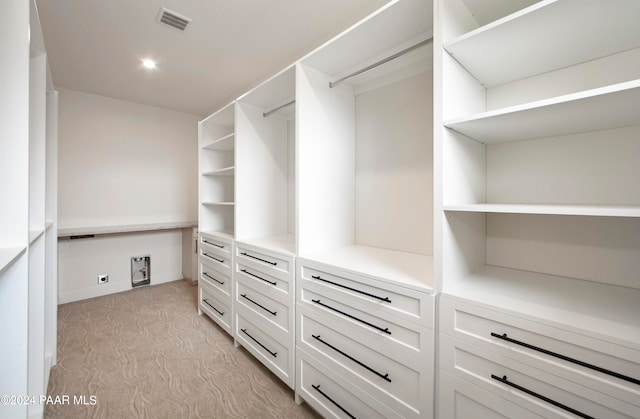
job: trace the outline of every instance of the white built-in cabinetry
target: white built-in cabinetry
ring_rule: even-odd
[[[631,0],[601,1],[568,0],[529,2],[494,1],[484,5],[467,0],[439,0],[435,62],[439,127],[436,132],[436,158],[442,191],[437,195],[436,238],[442,257],[435,262],[442,290],[439,303],[439,417],[455,418],[504,416],[509,417],[640,417],[640,186],[640,115],[638,111],[640,78],[640,3]]]
[[[383,417],[433,417],[434,356],[433,201],[432,50],[428,41],[432,35],[432,2],[405,0],[391,3],[301,60],[297,68],[297,95],[298,257],[296,283],[297,293],[297,395],[326,416],[369,416],[371,409]],[[422,46],[357,76],[341,79],[422,43]]]
[[[433,181],[432,3],[419,0],[397,0],[389,4],[200,123],[200,278],[200,310],[213,318],[252,354],[324,415],[344,408],[359,416],[375,411],[384,416],[432,417],[434,376]],[[231,257],[204,240],[232,246]],[[370,70],[344,80],[337,80],[371,66]],[[217,271],[217,283],[203,274]],[[223,141],[233,149],[214,150]],[[232,267],[230,277],[225,265],[229,259]],[[311,336],[332,342],[329,347]],[[386,372],[369,376],[371,369]]]
[[[296,395],[327,417],[640,417],[640,164],[640,25],[640,4],[634,0],[495,0],[478,2],[471,0],[394,0],[201,123],[201,239],[212,239],[227,249],[209,247],[222,261],[209,265],[227,285],[202,286],[232,314],[220,325],[295,391]],[[229,140],[228,150],[210,152],[213,144]]]
[[[0,41],[3,50],[0,107],[0,199],[2,209],[0,219],[0,315],[2,319],[0,353],[0,393],[3,397],[0,413],[1,417],[42,417],[43,407],[38,398],[46,393],[50,370],[56,360],[57,272],[56,173],[57,121],[57,94],[53,89],[35,2],[25,1],[4,3],[0,8],[0,21],[4,31]],[[33,396],[28,402],[20,397]],[[7,401],[3,398],[12,396],[18,397]]]
[[[296,92],[295,67],[292,65],[236,100],[236,201],[236,220],[234,264],[234,286],[235,339],[290,387],[294,388],[295,334],[294,320],[295,296],[294,279],[295,275],[296,223],[295,201],[296,193],[295,161],[296,141],[295,106]]]
[[[227,333],[232,334],[233,315],[232,310],[232,267],[235,212],[235,129],[234,104],[231,103],[199,123],[199,219],[198,264],[198,305],[200,313],[205,313],[220,325]]]

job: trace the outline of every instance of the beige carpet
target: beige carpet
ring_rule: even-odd
[[[182,280],[170,283],[145,287],[122,293],[61,305],[58,311],[58,364],[52,369],[48,390],[51,404],[45,406],[45,418],[259,418],[319,418],[306,404],[296,406],[292,391],[243,349],[234,347],[232,338],[205,316],[197,314],[197,287]]]

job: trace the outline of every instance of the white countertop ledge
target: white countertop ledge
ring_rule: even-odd
[[[58,238],[67,237],[84,236],[108,234],[114,234],[163,230],[179,229],[197,227],[197,221],[185,221],[183,222],[151,223],[149,224],[123,225],[101,226],[88,227],[66,228],[58,229]]]

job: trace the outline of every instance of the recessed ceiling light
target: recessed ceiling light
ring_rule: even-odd
[[[145,68],[150,69],[155,69],[156,67],[156,63],[154,60],[150,59],[143,59],[142,62],[142,64]]]

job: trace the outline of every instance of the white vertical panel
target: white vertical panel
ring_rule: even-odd
[[[298,212],[299,254],[306,255],[311,252],[344,245],[353,244],[355,236],[354,218],[355,214],[355,139],[355,106],[352,88],[345,84],[332,89],[328,87],[331,77],[302,64],[297,65],[296,105],[298,148],[297,186]]]

